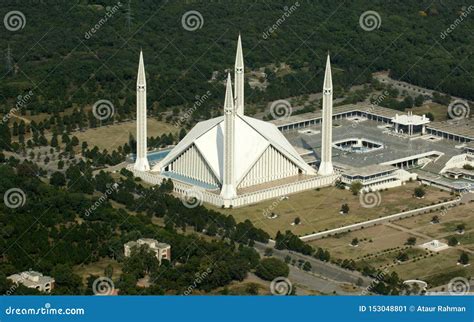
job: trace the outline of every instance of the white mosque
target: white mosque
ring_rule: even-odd
[[[253,118],[245,115],[244,88],[244,64],[241,40],[240,35],[238,40],[234,74],[234,89],[232,89],[231,74],[228,75],[224,105],[224,115],[197,124],[169,153],[151,168],[147,157],[146,102],[146,83],[143,56],[140,52],[137,82],[137,152],[135,164],[128,167],[135,175],[152,184],[160,184],[163,179],[170,178],[173,182],[175,192],[185,197],[191,196],[219,207],[237,207],[310,189],[332,185],[338,177],[334,172],[331,159],[332,133],[332,84],[330,60],[328,54],[323,90],[323,138],[321,156],[321,163],[319,171],[307,164],[274,124]]]

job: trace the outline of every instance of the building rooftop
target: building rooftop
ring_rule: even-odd
[[[474,140],[474,122],[469,119],[462,119],[464,120],[456,121],[433,122],[427,127],[433,129],[453,134],[462,136],[467,137],[471,140]]]
[[[427,128],[430,128],[469,138],[474,141],[474,122],[470,119],[464,119],[459,121],[429,122],[429,119],[426,119],[428,122]],[[356,111],[365,112],[370,114],[392,119],[402,112],[395,110],[371,104],[363,103],[359,103],[357,104],[351,104],[339,106],[335,106],[333,109],[333,115],[336,115]],[[318,110],[313,112],[290,116],[291,117],[269,121],[279,127],[280,126],[293,124],[314,119],[320,119],[322,116],[322,110]],[[422,118],[422,116],[413,115],[413,120],[418,120],[418,118]],[[399,117],[403,117],[403,115],[399,115]]]
[[[53,277],[45,276],[41,273],[35,271],[29,270],[31,271],[26,271],[16,274],[11,275],[7,278],[11,280],[15,283],[20,283],[28,287],[33,287],[39,284],[53,283],[55,281]]]
[[[369,120],[355,124],[349,120],[345,119],[337,120],[338,126],[333,127],[333,142],[337,142],[349,138],[359,138],[383,143],[384,148],[364,153],[359,153],[333,148],[333,166],[342,165],[348,170],[351,168],[361,168],[375,164],[385,163],[425,153],[438,152],[438,154],[444,154],[448,159],[453,156],[463,153],[463,149],[455,147],[459,144],[453,141],[443,139],[437,140],[429,140],[428,138],[418,137],[411,139],[394,135],[390,133],[377,122]],[[320,159],[321,143],[321,134],[309,135],[304,134],[297,131],[288,131],[283,133],[293,145],[314,151],[315,157],[309,155],[304,157],[305,161],[309,161],[315,159]],[[318,124],[310,127],[316,129],[320,129],[322,125]]]
[[[130,241],[124,244],[127,246],[132,247],[143,244],[147,244],[149,245],[154,244],[155,247],[160,248],[166,248],[171,247],[169,244],[160,242],[155,239],[149,238],[141,238],[135,241]]]
[[[345,171],[345,175],[352,176],[357,176],[355,175],[364,176],[369,176],[376,175],[382,173],[398,170],[394,167],[389,165],[373,164],[374,165],[369,165],[364,167],[352,168],[348,169],[350,170]]]
[[[407,126],[408,125],[421,125],[430,123],[430,121],[425,115],[421,116],[417,115],[413,115],[411,112],[408,114],[401,114],[403,115],[396,114],[396,116],[392,118],[392,122]]]

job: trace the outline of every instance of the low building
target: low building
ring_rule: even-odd
[[[406,182],[412,180],[416,180],[417,176],[404,170],[398,169],[392,166],[386,165],[371,165],[366,167],[356,168],[351,168],[346,170],[342,170],[341,182],[345,184],[347,188],[350,188],[351,184],[355,182],[359,182],[363,185],[361,191],[365,192],[381,190],[401,186]]]
[[[30,270],[8,276],[7,279],[11,280],[15,285],[21,284],[29,288],[35,289],[42,292],[50,293],[54,286],[55,281],[53,277],[45,276],[41,273],[34,271]]]
[[[404,134],[410,136],[418,135],[422,135],[426,134],[426,125],[430,123],[430,120],[424,115],[421,116],[417,115],[413,115],[412,112],[408,112],[408,114],[398,115],[397,113],[391,120],[394,125],[394,132],[400,134]]]
[[[125,257],[129,257],[131,255],[132,249],[140,246],[144,245],[148,246],[150,250],[154,252],[161,265],[163,259],[171,261],[171,247],[169,244],[158,242],[157,240],[149,238],[141,238],[135,241],[130,241],[124,244],[124,253]]]

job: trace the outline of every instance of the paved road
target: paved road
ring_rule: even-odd
[[[290,280],[294,277],[294,281],[313,289],[326,293],[332,293],[335,289],[337,293],[342,294],[343,292],[340,287],[342,283],[349,283],[356,284],[359,278],[361,278],[363,282],[360,291],[369,285],[373,280],[370,278],[364,276],[358,272],[346,270],[338,266],[315,259],[315,258],[286,250],[278,250],[269,244],[264,244],[256,242],[255,247],[260,253],[264,252],[266,248],[273,248],[273,256],[283,260],[288,255],[293,259],[297,260],[301,259],[310,262],[312,267],[312,272],[306,272],[290,265]]]

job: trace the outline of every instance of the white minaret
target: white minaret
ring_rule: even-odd
[[[230,199],[236,196],[236,190],[234,184],[235,183],[234,176],[234,160],[235,118],[236,112],[233,99],[231,77],[229,72],[227,81],[224,108],[224,125],[225,129],[224,134],[224,164],[222,185],[221,196],[225,199]]]
[[[239,33],[236,56],[235,65],[235,85],[234,83],[235,88],[236,106],[236,113],[239,115],[244,115],[244,65],[242,48],[241,37]]]
[[[330,175],[334,173],[332,162],[332,120],[333,98],[333,88],[331,70],[330,57],[328,53],[327,60],[324,80],[323,91],[323,97],[322,120],[322,139],[321,158],[321,162],[318,173],[321,175]]]
[[[137,109],[137,151],[136,160],[134,165],[134,169],[140,171],[149,171],[150,169],[149,163],[147,157],[147,114],[146,91],[146,80],[143,56],[142,50],[140,53],[138,73],[137,80],[137,97],[136,101]]]

